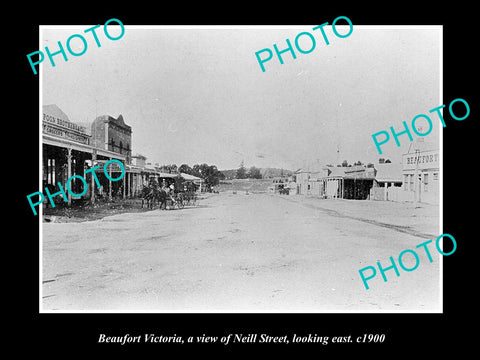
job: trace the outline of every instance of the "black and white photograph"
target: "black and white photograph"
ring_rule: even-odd
[[[15,35],[8,39],[5,54],[7,75],[15,81],[6,84],[6,124],[17,127],[4,133],[12,151],[5,164],[7,205],[17,205],[4,222],[7,243],[15,248],[4,252],[17,263],[6,269],[8,309],[15,315],[7,322],[8,346],[17,353],[28,346],[51,358],[77,355],[138,358],[192,353],[196,356],[245,352],[248,356],[284,354],[336,358],[344,352],[358,356],[404,354],[411,357],[466,350],[474,344],[471,324],[475,307],[475,235],[477,127],[475,44],[476,30],[472,7],[459,2],[422,9],[418,4],[362,4],[358,9],[346,4],[270,3],[246,4],[173,4],[170,10],[162,4],[61,5],[54,2],[21,10]]]
[[[341,18],[332,26],[165,26],[131,26],[115,23],[95,29],[101,48],[87,35],[89,26],[45,26],[40,29],[41,43],[53,49],[62,38],[73,54],[86,53],[64,61],[62,52],[53,56],[55,67],[45,59],[39,68],[41,108],[41,187],[49,190],[42,204],[35,206],[41,217],[41,311],[231,312],[442,312],[442,257],[433,243],[424,247],[415,247],[441,234],[442,147],[440,117],[428,111],[442,104],[442,26],[353,26],[348,18]],[[71,36],[83,33],[86,41]],[[413,120],[419,114],[431,115]]]

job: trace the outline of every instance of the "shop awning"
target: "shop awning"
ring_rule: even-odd
[[[180,176],[186,180],[189,181],[198,182],[202,182],[205,181],[201,178],[188,174],[184,173],[180,173]]]
[[[159,178],[177,178],[181,176],[178,174],[167,173],[161,172],[156,172],[156,174],[157,174]]]

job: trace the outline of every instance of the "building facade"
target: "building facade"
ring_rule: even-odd
[[[179,191],[186,182],[195,185],[195,189],[203,189],[204,180],[187,174],[176,173],[165,173],[157,166],[152,166],[146,163],[146,157],[139,154],[132,156],[132,129],[124,120],[121,115],[117,118],[106,115],[99,116],[91,123],[79,123],[71,121],[67,115],[55,104],[43,105],[42,130],[42,168],[43,189],[47,188],[51,194],[57,193],[62,186],[68,197],[68,205],[78,201],[89,201],[93,203],[101,199],[111,200],[113,198],[139,197],[152,179],[161,185],[169,185],[173,183]],[[108,167],[109,177],[105,175],[104,166],[108,161],[113,159],[119,160],[122,164],[125,172],[123,177],[119,182],[110,180],[118,178],[122,169],[117,163],[110,163]],[[66,182],[74,175],[78,175],[84,178],[88,185],[85,193],[83,181],[75,176],[69,183],[69,188],[76,194],[84,194],[80,197],[72,197],[71,192],[67,191]],[[95,173],[85,171],[97,166]],[[48,206],[50,202],[44,201],[42,206]],[[95,178],[100,182],[100,189],[97,185]],[[55,201],[56,205],[63,202]]]
[[[370,199],[370,189],[372,188],[375,177],[375,169],[367,167],[364,165],[357,165],[345,167],[321,166],[316,162],[313,166],[308,167],[299,170],[295,173],[297,178],[297,194],[315,196],[322,198],[363,199]]]
[[[386,163],[380,159],[378,164],[375,164],[375,171],[376,169],[375,180],[372,188],[370,191],[370,199],[375,200],[382,200],[386,201],[393,200],[391,201],[397,200],[398,196],[394,192],[401,189],[403,183],[402,176],[402,163]]]
[[[116,118],[107,115],[103,115],[96,118],[93,122],[91,126],[92,142],[92,146],[120,154],[125,156],[127,164],[130,164],[131,160],[132,128],[125,123],[122,115]]]
[[[102,168],[97,169],[96,174],[103,186],[99,190],[92,173],[85,174],[85,171],[101,163],[113,159],[126,163],[126,154],[112,151],[104,146],[97,147],[91,133],[87,127],[74,122],[55,104],[43,105],[42,130],[42,172],[43,188],[48,187],[51,194],[60,191],[59,183],[65,191],[67,179],[75,175],[82,176],[89,185],[86,190],[85,194],[80,197],[72,198],[71,194],[67,191],[69,205],[74,201],[89,199],[93,203],[96,197],[107,197],[112,198],[116,187],[121,187],[125,188],[125,181],[115,183],[105,178]],[[83,193],[83,182],[78,178],[74,178],[70,183],[70,189],[77,194]]]
[[[298,170],[294,174],[294,179],[292,179],[296,184],[296,194],[301,195],[320,195],[322,191],[319,187],[320,185],[319,183],[320,179],[327,175],[327,172],[325,167],[317,161],[316,161]]]
[[[377,165],[369,164],[368,166],[364,165],[334,166],[330,165],[319,167],[317,163],[315,167],[308,167],[299,170],[295,173],[297,177],[297,194],[314,196],[322,198],[331,198],[363,200],[371,199],[382,200],[391,200],[386,192],[392,187],[399,188],[402,184],[402,174],[400,164],[383,163]]]
[[[439,150],[435,148],[432,144],[420,141],[416,141],[410,145],[408,152],[402,156],[402,171],[403,183],[402,187],[403,197],[406,201],[414,201],[435,204],[439,204],[440,198],[440,155]]]

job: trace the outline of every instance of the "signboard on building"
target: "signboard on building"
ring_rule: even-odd
[[[117,162],[110,162],[107,167],[107,171],[112,172],[124,172],[124,171]],[[111,160],[103,160],[97,159],[96,161],[96,165],[101,165],[101,167],[96,169],[97,172],[103,172],[104,170],[104,166]]]
[[[86,128],[77,124],[43,113],[43,133],[49,135],[66,139],[88,145],[90,136],[86,132]]]
[[[417,152],[409,153],[403,155],[403,170],[415,170],[416,168],[420,170],[425,169],[439,168],[439,150],[431,150],[429,151]]]
[[[374,168],[367,168],[366,166],[362,165],[356,165],[349,167],[345,167],[344,170],[345,178],[374,178],[375,176],[375,172]]]

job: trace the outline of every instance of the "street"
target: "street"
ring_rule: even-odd
[[[438,235],[438,207],[426,205],[414,210],[411,204],[377,201],[326,200],[268,194],[223,193],[209,194],[195,207],[186,207],[181,210],[156,210],[140,213],[124,213],[93,221],[69,223],[43,223],[42,284],[42,310],[77,311],[215,312],[373,312],[381,311],[441,312],[440,255],[435,250],[431,251],[433,262],[429,262],[424,251],[417,250],[421,263],[415,271],[406,272],[401,269],[399,278],[392,269],[385,272],[389,282],[385,282],[377,268],[377,277],[369,281],[370,290],[366,290],[359,274],[359,269],[381,262],[384,268],[391,266],[390,255],[397,261],[400,253]]]

